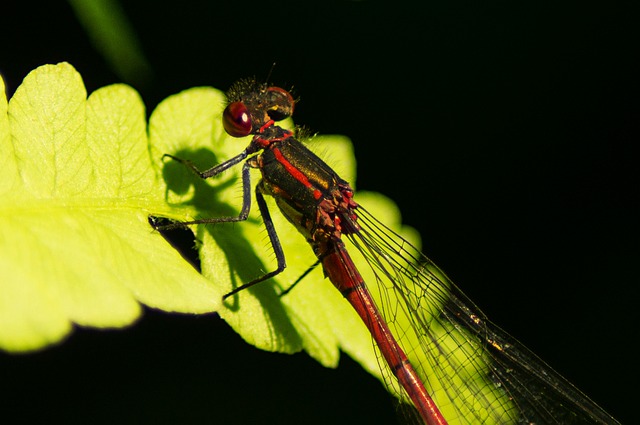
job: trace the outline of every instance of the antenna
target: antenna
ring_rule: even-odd
[[[270,69],[265,80],[265,84],[266,82],[267,86],[270,79],[276,65],[276,64],[275,60],[272,64]]]

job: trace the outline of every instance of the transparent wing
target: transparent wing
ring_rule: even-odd
[[[427,389],[449,423],[474,424],[614,424],[619,423],[523,345],[491,322],[446,276],[439,268],[412,245],[376,219],[362,207],[358,207],[358,224],[361,230],[347,237],[369,264],[370,269],[361,271],[386,321],[423,380]],[[402,397],[403,393],[392,374],[381,364],[387,384],[391,390]]]

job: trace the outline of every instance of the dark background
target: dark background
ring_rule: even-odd
[[[609,2],[420,2],[339,1],[310,5],[305,2],[137,2],[123,2],[154,73],[152,80],[135,83],[150,111],[166,96],[196,85],[209,85],[223,89],[239,78],[254,75],[265,78],[275,61],[271,81],[287,87],[293,85],[301,100],[296,109],[295,121],[323,134],[346,134],[354,141],[358,162],[358,188],[379,191],[392,197],[400,206],[406,222],[421,231],[425,250],[494,321],[518,338],[622,422],[636,418],[639,368],[636,354],[638,310],[639,208],[637,143],[639,139],[638,15],[624,4]],[[20,357],[0,353],[1,409],[5,418],[18,412],[16,424],[45,419],[71,423],[383,423],[395,420],[391,402],[377,382],[344,356],[337,371],[322,368],[303,354],[291,356],[261,352],[245,344],[215,316],[187,317],[149,311],[137,325],[122,331],[77,330],[63,345]],[[92,45],[67,3],[11,3],[2,9],[0,68],[10,95],[29,71],[42,64],[69,60],[83,76],[88,91],[120,81]]]

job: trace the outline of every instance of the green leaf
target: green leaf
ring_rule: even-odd
[[[100,89],[87,98],[81,77],[68,63],[40,67],[28,75],[9,103],[2,97],[0,107],[0,247],[0,348],[15,352],[37,349],[61,340],[76,325],[105,328],[125,326],[132,323],[141,313],[140,303],[163,310],[196,313],[213,312],[220,304],[221,292],[199,274],[156,232],[151,229],[147,220],[150,213],[174,214],[164,201],[165,184],[157,172],[159,163],[153,164],[147,140],[144,106],[136,92],[128,86],[114,85]]]
[[[336,367],[341,349],[357,360],[371,373],[381,376],[370,335],[353,309],[317,268],[286,297],[277,296],[317,261],[309,245],[268,200],[276,228],[284,247],[288,267],[277,279],[257,285],[221,303],[222,295],[276,267],[276,262],[261,219],[255,207],[246,223],[193,226],[200,249],[203,276],[197,273],[146,221],[150,214],[184,221],[207,217],[237,216],[241,205],[240,165],[215,178],[202,180],[178,163],[161,159],[166,152],[192,161],[203,170],[238,155],[250,141],[228,137],[220,124],[226,97],[214,88],[193,88],[165,99],[150,116],[147,138],[143,105],[134,89],[116,84],[96,91],[88,99],[80,76],[69,64],[42,66],[27,76],[8,105],[0,102],[0,148],[3,152],[0,182],[0,263],[4,275],[0,283],[0,348],[9,351],[33,350],[63,339],[75,325],[94,327],[120,327],[132,323],[140,314],[140,303],[163,310],[196,313],[217,311],[246,341],[261,349],[289,353],[304,350],[326,367]],[[347,180],[355,181],[355,162],[350,141],[343,136],[321,136],[307,143]],[[357,198],[384,221],[400,226],[396,207],[380,195],[359,193]],[[253,183],[259,179],[259,171],[252,170]]]

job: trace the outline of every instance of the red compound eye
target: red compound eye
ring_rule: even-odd
[[[252,133],[252,125],[251,118],[247,108],[242,102],[231,102],[225,109],[223,115],[223,125],[227,133],[233,137],[244,137]]]

